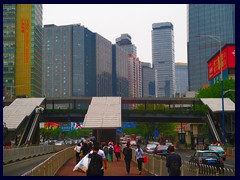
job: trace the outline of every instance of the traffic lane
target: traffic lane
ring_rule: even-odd
[[[50,153],[45,155],[34,157],[27,159],[11,163],[7,164],[3,166],[3,176],[20,176],[27,172],[31,170],[38,165],[47,159],[55,153]]]

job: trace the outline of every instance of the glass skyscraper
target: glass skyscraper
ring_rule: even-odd
[[[181,98],[188,90],[188,67],[187,63],[175,63],[175,68],[176,84],[176,95],[180,96]]]
[[[156,97],[173,97],[175,94],[176,85],[175,82],[175,67],[174,60],[175,62],[174,45],[174,34],[173,25],[169,22],[164,22],[162,23],[154,23],[152,26],[152,51],[153,67],[155,70],[155,89]]]
[[[235,4],[189,4],[188,7],[188,62],[189,70],[188,74],[189,78],[189,91],[198,91],[198,89],[208,85],[208,65],[207,63],[210,59],[212,57],[226,44],[235,44]],[[221,44],[218,42],[221,41]]]
[[[42,69],[42,4],[4,4],[3,7],[3,86],[6,92],[9,96],[7,97],[12,97],[12,95],[26,95],[29,97],[41,97]]]

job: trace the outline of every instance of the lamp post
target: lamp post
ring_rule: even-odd
[[[221,87],[221,91],[222,107],[222,124],[223,138],[223,142],[221,143],[225,144],[226,142],[226,137],[225,124],[224,109],[224,94],[223,79],[223,75],[222,68],[223,64],[222,59],[221,47],[221,43],[220,36],[208,35],[199,35],[195,37],[203,37],[210,38],[215,40],[219,43],[220,61],[220,71],[221,75],[220,73]]]

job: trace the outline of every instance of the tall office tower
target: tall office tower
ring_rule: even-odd
[[[118,45],[126,51],[128,52],[128,73],[129,79],[128,77],[129,85],[129,96],[132,97],[142,97],[142,74],[141,69],[142,71],[141,64],[141,63],[137,57],[137,52],[136,47],[131,41],[131,36],[127,34],[121,34],[121,37],[117,38],[116,40],[116,44]]]
[[[133,43],[132,45],[131,39],[131,36],[128,34],[121,34],[121,36],[120,37],[116,39],[116,44],[120,46],[122,47],[120,48],[122,48],[128,52],[128,54],[130,54],[134,56],[135,57],[137,57],[137,52],[136,47]]]
[[[113,49],[112,58],[113,64],[112,71],[112,75],[113,79],[112,80],[112,84],[113,96],[128,97],[129,97],[129,91],[128,72],[128,53],[118,45],[112,45],[112,51]]]
[[[96,33],[96,76],[97,96],[112,96],[112,44],[111,42],[100,35]]]
[[[173,97],[175,94],[176,85],[175,82],[175,67],[174,60],[175,62],[174,45],[174,36],[173,25],[169,22],[164,22],[162,23],[154,23],[152,26],[152,51],[153,67],[155,70],[155,89],[156,97]]]
[[[189,87],[190,91],[198,91],[198,89],[203,87],[209,84],[208,79],[208,66],[207,62],[226,44],[235,44],[235,4],[189,4],[188,7],[188,60],[189,71],[188,73],[189,79]]]
[[[188,90],[188,67],[187,63],[175,63],[175,67],[176,83],[176,96],[178,96],[182,97]]]
[[[74,97],[89,96],[87,97],[96,96],[112,96],[112,46],[111,42],[99,35],[78,24],[73,25],[58,26],[54,25],[45,25],[43,31],[44,35],[43,40],[43,95],[47,97]]]
[[[145,97],[155,97],[155,82],[154,69],[152,68],[150,63],[146,63],[142,62],[141,65],[142,63],[142,96]]]
[[[10,98],[14,95],[26,95],[29,97],[41,97],[42,69],[42,4],[3,4],[3,85],[6,91]]]

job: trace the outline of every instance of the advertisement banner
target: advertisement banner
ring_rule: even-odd
[[[221,65],[222,67],[222,71],[223,71],[228,68],[235,68],[235,46],[227,46],[222,50],[221,54],[222,58],[221,57],[222,62],[220,62],[220,53],[219,53],[208,62],[208,80],[210,80],[212,79],[221,73]]]
[[[64,132],[70,132],[71,130],[71,122],[66,122],[68,123],[61,123],[61,131]]]

